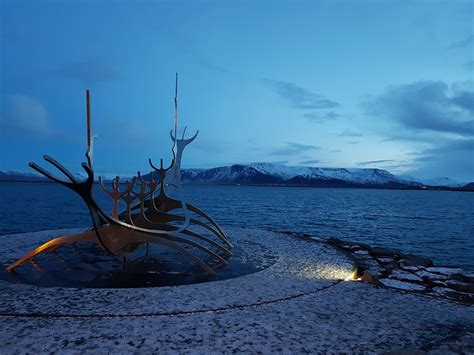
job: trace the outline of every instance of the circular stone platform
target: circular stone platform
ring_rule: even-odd
[[[474,308],[446,301],[379,288],[363,282],[340,282],[351,274],[352,265],[341,251],[323,243],[270,232],[225,227],[225,231],[236,244],[243,240],[248,244],[256,242],[270,247],[279,259],[270,267],[262,271],[233,279],[189,285],[152,288],[114,289],[81,289],[28,286],[0,281],[0,343],[5,353],[59,352],[64,353],[191,353],[199,354],[241,352],[248,353],[336,353],[384,353],[390,351],[401,353],[428,353],[442,354],[474,352]],[[0,237],[0,260],[4,263],[35,247],[38,241],[48,239],[52,231]]]
[[[92,289],[53,287],[46,288],[23,284],[0,281],[0,291],[2,295],[0,302],[0,315],[38,315],[64,317],[101,317],[178,314],[219,310],[271,303],[296,297],[324,289],[350,276],[352,272],[352,264],[342,253],[327,245],[310,241],[305,241],[266,231],[230,228],[226,228],[226,232],[236,245],[245,246],[247,254],[251,254],[253,244],[256,252],[260,245],[264,245],[271,250],[272,256],[277,256],[277,261],[271,266],[259,272],[236,278],[190,285],[125,289],[121,288],[111,289],[98,288]],[[56,235],[71,232],[70,230],[61,230],[2,236],[0,238],[3,248],[0,252],[2,262],[14,260]]]

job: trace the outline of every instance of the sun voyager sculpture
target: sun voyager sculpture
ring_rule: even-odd
[[[86,179],[81,181],[52,157],[46,155],[42,158],[63,173],[62,179],[30,161],[29,166],[50,179],[77,193],[86,204],[92,220],[92,227],[84,232],[58,237],[45,243],[7,267],[6,271],[12,271],[23,263],[46,251],[52,252],[62,245],[80,242],[90,242],[98,244],[104,251],[115,256],[123,256],[125,261],[141,245],[146,245],[147,253],[151,244],[156,244],[173,250],[185,256],[198,265],[210,275],[216,275],[215,265],[226,265],[230,256],[233,245],[216,222],[201,210],[185,201],[182,193],[180,172],[182,155],[185,147],[197,137],[199,130],[191,138],[185,139],[186,127],[180,139],[177,135],[178,127],[178,105],[177,101],[178,83],[178,75],[176,73],[174,129],[169,132],[173,143],[172,150],[173,158],[169,166],[164,167],[162,158],[158,167],[149,159],[152,172],[143,176],[139,171],[136,176],[122,184],[119,177],[115,178],[108,190],[100,176],[98,180],[101,189],[114,201],[111,215],[104,212],[94,199],[93,190],[95,179],[92,161],[92,149],[90,117],[90,105],[89,90],[86,91],[87,119],[87,141],[86,162],[81,164],[87,175]],[[119,212],[119,202],[126,206],[125,211]]]

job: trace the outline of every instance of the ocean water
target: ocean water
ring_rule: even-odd
[[[474,270],[474,193],[445,191],[356,189],[285,187],[229,186],[183,186],[184,194],[187,201],[202,209],[220,224],[284,232],[305,233],[318,238],[335,237],[394,249],[430,258],[436,263],[442,265],[454,265]],[[0,234],[7,234],[50,229],[89,226],[90,222],[86,207],[78,196],[58,184],[44,183],[0,183]],[[111,200],[100,191],[96,191],[96,201],[106,209],[111,209]]]

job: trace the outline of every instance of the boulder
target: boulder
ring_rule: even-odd
[[[379,247],[374,247],[369,249],[370,254],[376,257],[390,256],[394,256],[397,255],[397,252],[387,249]]]
[[[333,237],[326,240],[327,243],[334,245],[343,249],[349,250],[353,250],[364,249],[366,250],[370,248],[370,246],[364,243],[352,242],[342,240]]]
[[[361,249],[354,251],[354,254],[361,255],[368,255],[368,251]]]
[[[465,271],[463,269],[454,267],[436,267],[432,266],[434,267],[427,267],[426,270],[430,272],[438,273],[446,275],[450,275],[461,274]]]
[[[465,282],[472,283],[474,283],[474,273],[470,272],[465,272],[460,275],[459,275],[461,279]]]
[[[449,276],[447,275],[438,274],[429,272],[425,270],[422,270],[414,272],[417,274],[417,275],[425,279],[425,278],[431,280],[445,280],[449,278]]]
[[[410,271],[416,271],[420,270],[420,267],[419,267],[415,265],[408,265],[406,266],[402,266],[402,269]]]
[[[415,348],[404,348],[400,349],[391,351],[384,353],[387,355],[422,355],[427,354],[427,352],[423,350]]]
[[[449,288],[459,292],[470,293],[474,293],[474,284],[470,283],[466,283],[450,280],[446,282]]]
[[[375,281],[375,277],[369,273],[370,272],[365,271],[362,276],[361,279],[361,281],[367,282],[369,283],[373,283]]]
[[[423,281],[421,277],[413,273],[407,272],[406,271],[394,270],[390,276],[389,277],[389,278],[393,278],[401,280],[405,280],[416,281],[422,282]]]
[[[404,266],[421,266],[425,267],[432,266],[433,264],[432,260],[425,258],[420,257],[416,255],[411,254],[407,254],[403,256],[405,258],[400,263]]]
[[[394,288],[396,289],[408,291],[424,291],[427,289],[423,286],[415,283],[402,281],[395,279],[381,279],[379,280],[381,284],[390,288]]]

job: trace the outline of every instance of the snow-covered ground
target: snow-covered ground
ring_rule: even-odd
[[[0,335],[1,352],[68,352],[79,353],[126,352],[149,352],[172,353],[178,352],[213,353],[234,352],[355,352],[376,353],[404,349],[418,349],[440,354],[457,352],[474,353],[474,309],[455,303],[372,286],[363,282],[344,281],[351,273],[352,264],[341,252],[321,242],[307,241],[264,231],[230,228],[224,229],[236,244],[241,240],[254,240],[271,246],[280,257],[273,266],[260,272],[238,278],[209,283],[172,287],[133,289],[85,289],[45,288],[0,282],[0,323],[2,331]],[[0,236],[0,241],[5,248],[0,253],[2,261],[10,260],[56,233],[52,231],[10,236]]]

